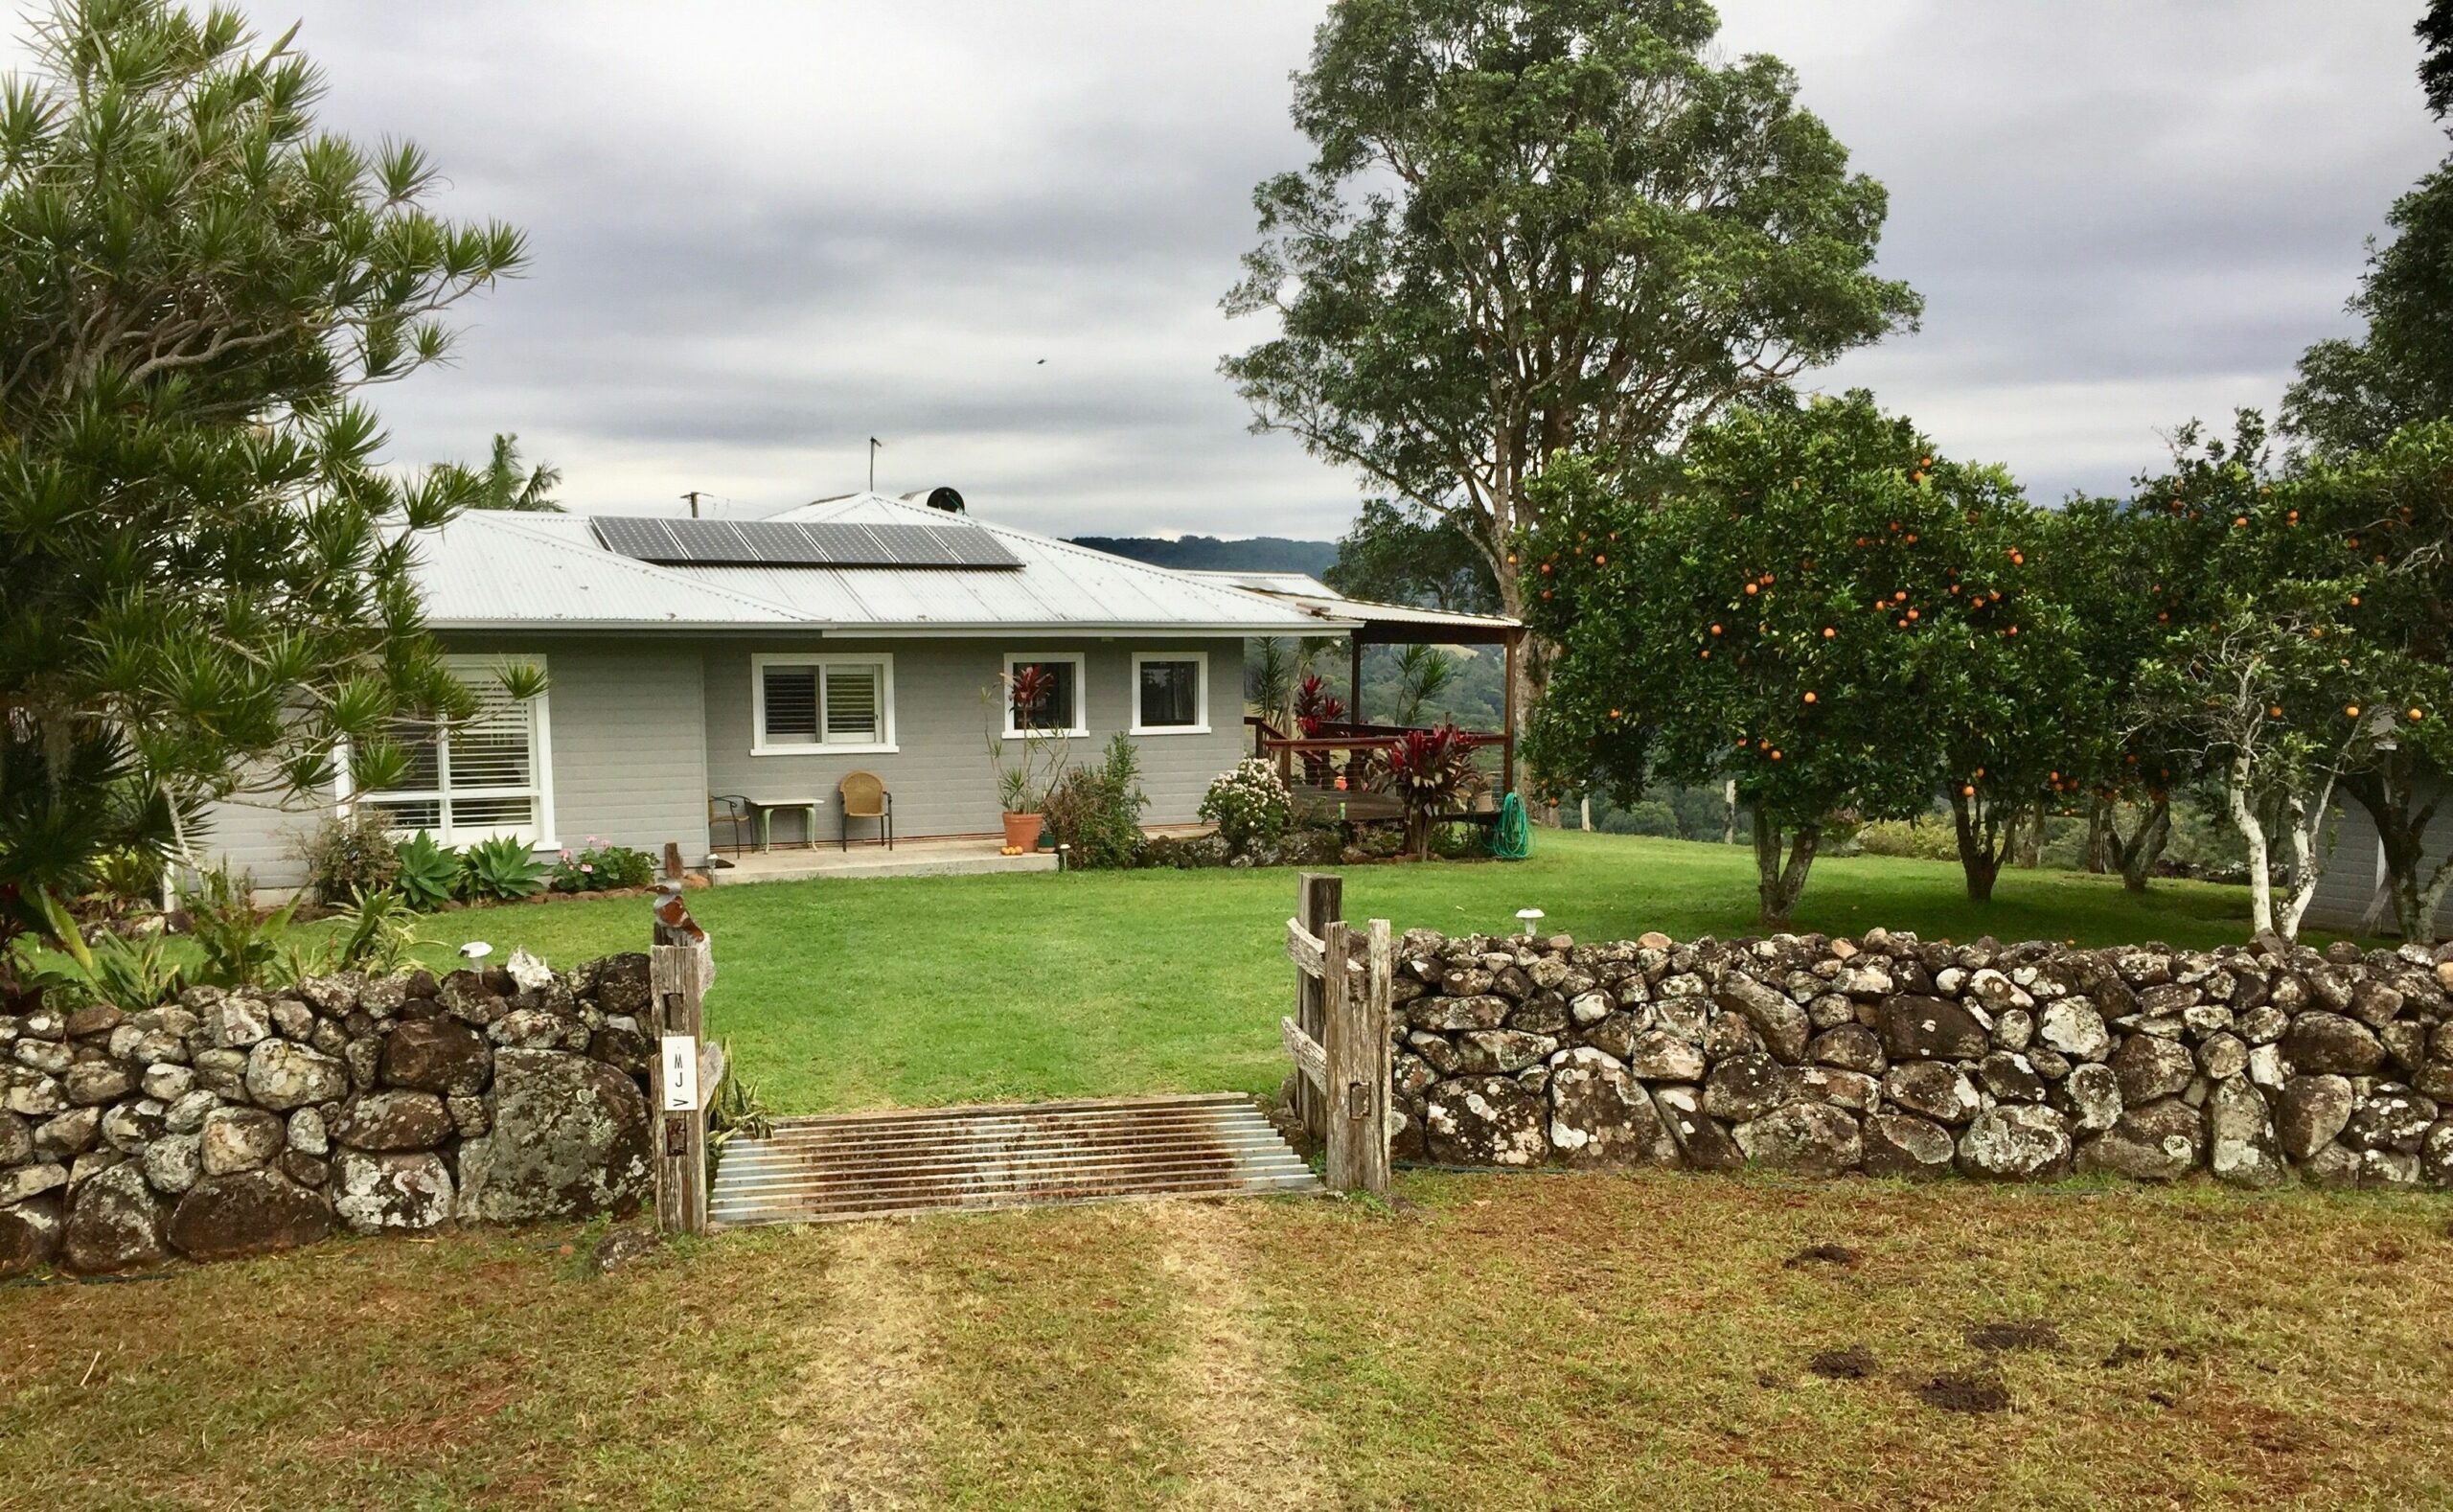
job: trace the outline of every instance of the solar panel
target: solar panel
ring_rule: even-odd
[[[867,524],[686,519],[645,516],[595,516],[590,524],[605,549],[636,560],[666,565],[750,565],[848,568],[942,568],[997,570],[1018,568],[1022,564],[992,533],[974,525]]]

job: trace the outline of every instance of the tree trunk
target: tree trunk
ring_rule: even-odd
[[[2453,876],[2453,852],[2429,868],[2424,858],[2426,832],[2435,815],[2439,801],[2417,802],[2419,776],[2414,758],[2397,750],[2370,770],[2346,777],[2341,786],[2369,813],[2378,834],[2385,873],[2384,891],[2401,937],[2416,944],[2436,943],[2436,921]]]
[[[1818,823],[1797,825],[1783,862],[1783,831],[1759,801],[1752,806],[1753,840],[1758,870],[1759,923],[1770,929],[1786,929],[1801,893],[1819,844],[1822,826]]]
[[[2246,759],[2236,759],[2225,786],[2229,811],[2248,848],[2248,878],[2252,905],[2252,936],[2270,932],[2275,928],[2269,847],[2265,828],[2252,809],[2244,786],[2248,766]]]
[[[2023,813],[2013,829],[2013,864],[2024,869],[2036,869],[2040,867],[2047,814],[2046,805],[2039,800]]]
[[[1735,779],[1731,779],[1726,782],[1724,790],[1724,819],[1722,844],[1734,845],[1737,839],[1738,794]]]
[[[1962,866],[1968,898],[1977,903],[1988,903],[2004,858],[2001,810],[1982,798],[1965,795],[1960,787],[1954,786],[1949,793],[1959,855]]]
[[[2167,843],[2170,827],[2169,801],[2167,795],[2157,795],[2130,836],[2120,836],[2117,820],[2110,825],[2116,857],[2126,891],[2144,893],[2153,868]]]
[[[2083,863],[2089,873],[2099,875],[2111,870],[2111,840],[2113,807],[2111,799],[2098,796],[2089,799]]]

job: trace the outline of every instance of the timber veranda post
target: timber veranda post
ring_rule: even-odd
[[[1341,918],[1342,879],[1336,875],[1305,872],[1299,878],[1296,918],[1307,933],[1324,938],[1327,925]],[[1323,981],[1298,970],[1295,1018],[1299,1028],[1317,1043],[1326,1044],[1323,1012]],[[1295,1108],[1308,1136],[1318,1143],[1326,1144],[1325,1094],[1299,1074],[1295,1080]]]
[[[691,916],[677,889],[659,893],[656,901],[650,973],[652,1030],[655,1038],[653,1184],[656,1225],[659,1232],[703,1233],[707,1227],[706,1098],[713,1088],[700,1087],[703,997],[714,975],[710,936]]]

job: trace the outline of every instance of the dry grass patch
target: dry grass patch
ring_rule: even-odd
[[[597,1278],[581,1228],[333,1244],[273,1260],[179,1271],[137,1284],[0,1286],[0,1506],[49,1509],[373,1507],[2400,1507],[2453,1504],[2452,1238],[2442,1197],[2064,1186],[2039,1191],[1692,1176],[1406,1178],[1407,1210],[1313,1201],[1131,1205],[717,1236]]]
[[[2442,1504],[2453,1492],[2453,1427],[2438,1409],[2453,1380],[2442,1321],[2453,1300],[2453,1249],[2442,1199],[2064,1187],[2042,1191],[1763,1181],[1663,1175],[1621,1178],[1413,1178],[1405,1189],[1431,1208],[1419,1220],[1380,1220],[1328,1206],[1288,1211],[1265,1253],[1281,1318],[1298,1334],[1311,1409],[1357,1451],[1333,1462],[1346,1499],[1363,1505],[1436,1504],[1470,1485],[1479,1505],[2059,1507]],[[1786,1264],[1825,1244],[1857,1252],[1855,1264]]]

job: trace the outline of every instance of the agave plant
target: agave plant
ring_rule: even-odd
[[[546,886],[551,869],[537,860],[528,842],[516,836],[501,835],[474,843],[461,857],[461,887],[471,900],[516,901],[539,895]]]
[[[422,830],[398,845],[400,866],[395,882],[407,904],[416,910],[437,909],[454,898],[462,868],[459,854],[437,843],[429,833]]]

